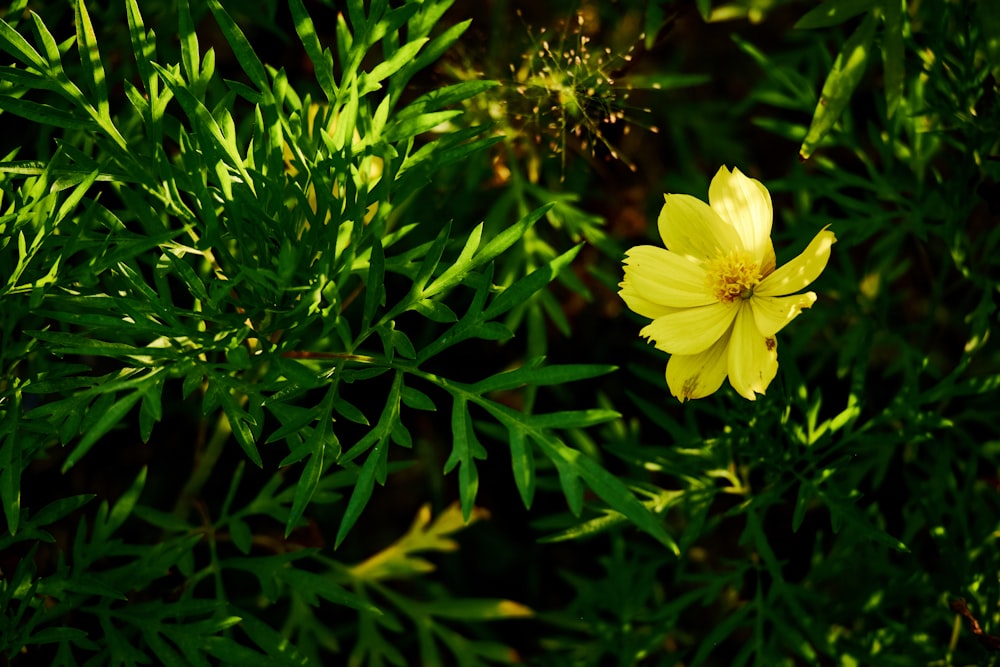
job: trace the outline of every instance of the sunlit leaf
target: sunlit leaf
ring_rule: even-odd
[[[832,129],[847,107],[855,90],[863,75],[870,55],[875,32],[875,20],[873,14],[868,14],[851,36],[844,44],[825,82],[808,132],[800,149],[800,157],[807,160],[816,148]]]

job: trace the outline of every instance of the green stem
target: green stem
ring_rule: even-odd
[[[173,515],[181,519],[185,519],[195,499],[202,488],[207,482],[215,465],[220,457],[225,444],[231,434],[231,425],[224,410],[220,416],[210,440],[202,455],[196,462],[194,471],[182,490],[173,509]]]

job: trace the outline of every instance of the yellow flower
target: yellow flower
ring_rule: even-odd
[[[814,281],[826,266],[836,236],[824,227],[801,254],[777,270],[770,236],[773,212],[769,193],[761,183],[723,165],[709,185],[709,205],[689,195],[667,194],[657,223],[665,247],[637,246],[626,252],[620,295],[631,310],[653,320],[639,334],[653,341],[657,348],[671,354],[665,377],[672,394],[682,401],[704,397],[718,390],[726,376],[736,391],[750,401],[763,394],[778,371],[776,333],[817,299],[814,292],[794,294]]]

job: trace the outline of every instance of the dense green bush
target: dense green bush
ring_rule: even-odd
[[[999,624],[1000,351],[990,336],[1000,281],[1000,7],[989,0],[668,1],[454,4],[452,0],[16,2],[0,9],[0,498],[0,660],[12,665],[437,665],[995,665]],[[778,377],[751,403],[727,385],[707,398],[679,403],[663,379],[668,356],[637,336],[648,320],[628,313],[616,293],[627,248],[655,243],[663,192],[704,196],[718,165],[736,166],[768,187],[774,205],[773,239],[780,267],[827,225],[838,237],[811,308],[781,331]]]

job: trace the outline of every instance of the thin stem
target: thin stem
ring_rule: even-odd
[[[186,518],[195,499],[208,480],[216,463],[221,455],[225,444],[232,432],[231,426],[226,413],[222,411],[211,438],[202,455],[196,460],[194,470],[181,492],[173,509],[173,515],[182,519]]]

